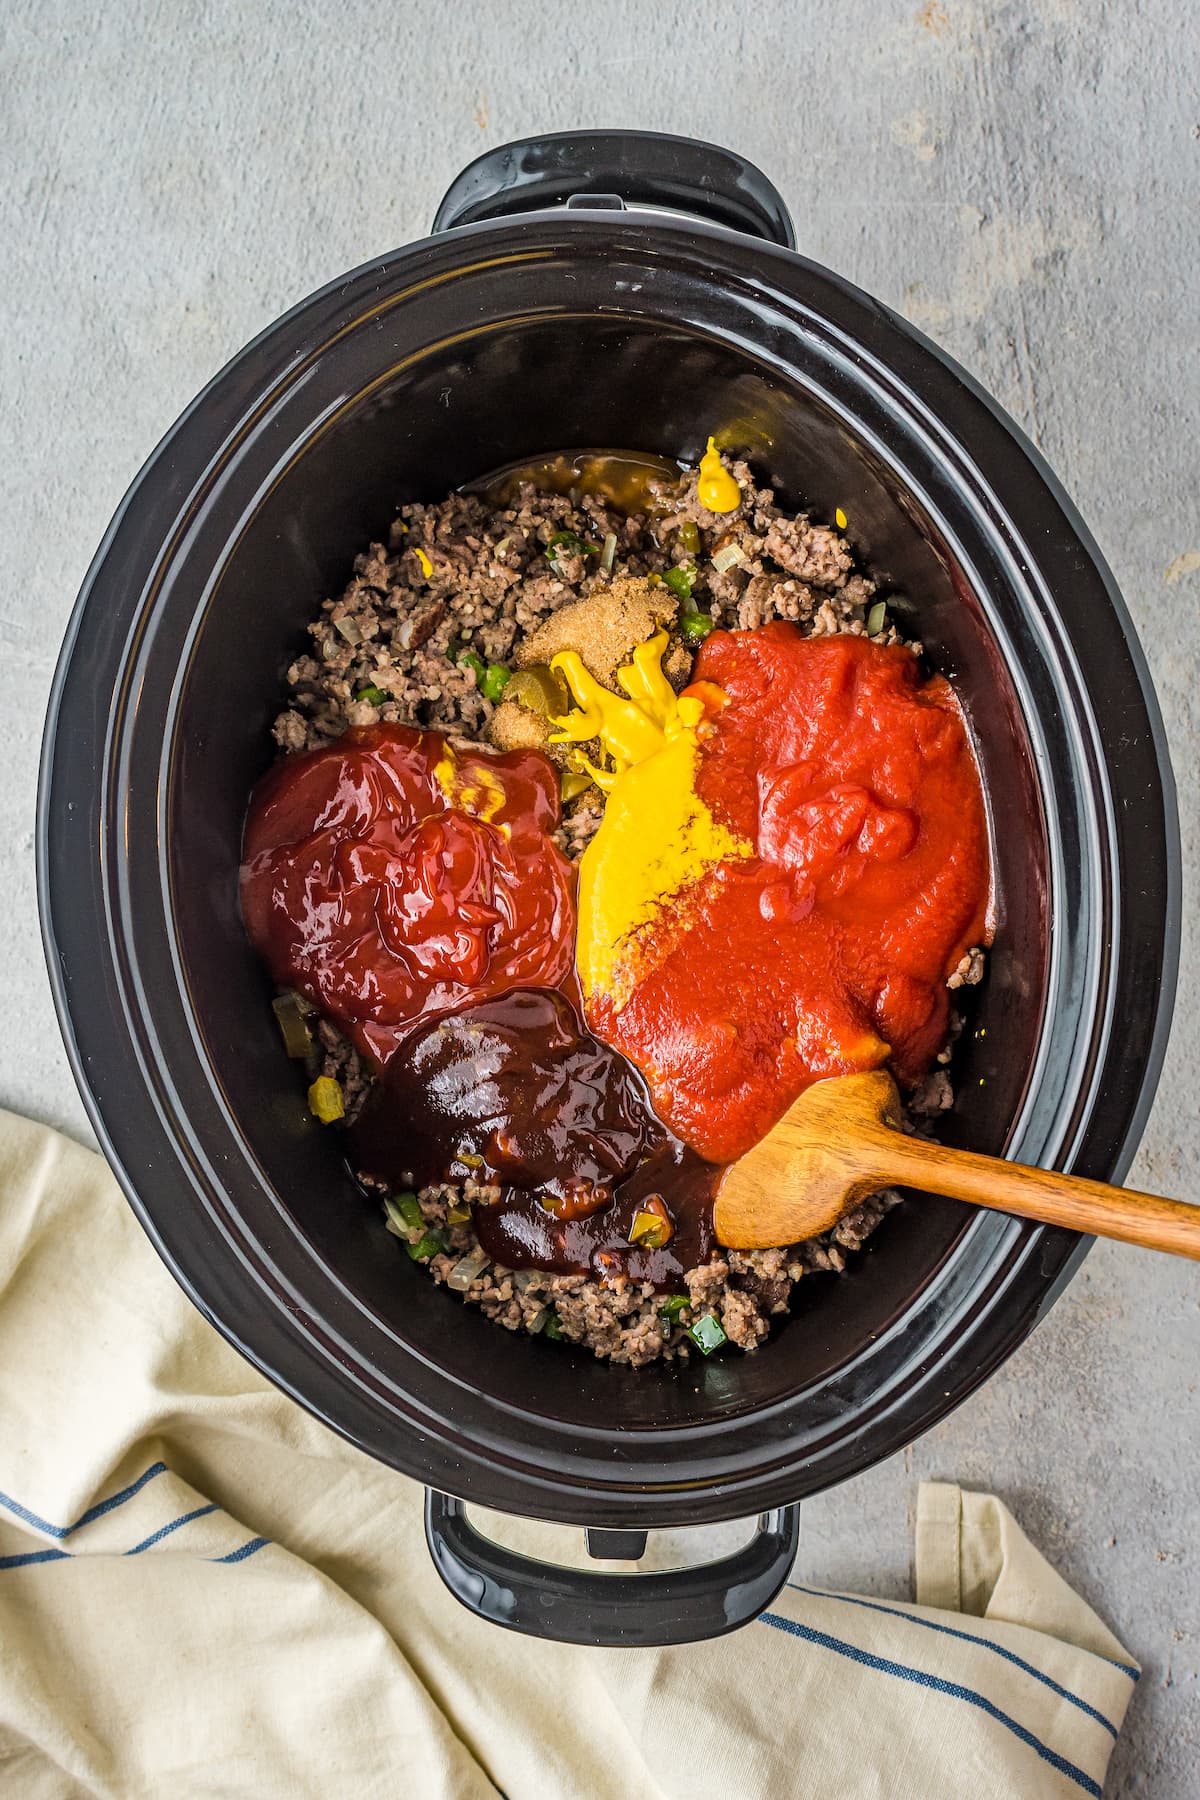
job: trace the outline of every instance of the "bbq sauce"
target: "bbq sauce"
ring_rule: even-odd
[[[531,483],[542,491],[599,495],[612,507],[628,515],[668,510],[655,491],[657,484],[671,488],[680,480],[680,464],[646,453],[597,450],[573,453],[563,453],[503,467],[468,485],[466,491],[480,493],[494,505],[510,505],[516,500],[522,483]]]
[[[490,1257],[505,1268],[531,1267],[610,1280],[620,1275],[667,1290],[680,1288],[684,1271],[706,1261],[714,1246],[711,1212],[719,1171],[667,1129],[655,1116],[643,1078],[628,1061],[586,1031],[569,999],[557,991],[518,990],[418,1029],[394,1052],[350,1134],[351,1166],[395,1186],[472,1181],[490,1192],[474,1203],[474,1229]],[[674,1234],[658,1249],[630,1245],[635,1219],[654,1195],[665,1205]]]

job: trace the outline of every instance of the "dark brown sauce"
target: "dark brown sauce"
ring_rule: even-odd
[[[662,511],[662,503],[651,493],[651,483],[665,481],[672,484],[679,480],[680,466],[670,460],[643,453],[619,451],[584,450],[573,453],[564,452],[504,467],[467,484],[466,491],[479,494],[494,505],[505,505],[514,500],[521,482],[533,482],[538,488],[560,494],[576,492],[598,494],[625,514]]]
[[[642,1077],[625,1059],[584,1029],[574,1008],[560,992],[527,990],[509,993],[414,1032],[393,1056],[349,1135],[354,1167],[398,1187],[470,1180],[500,1188],[498,1202],[474,1205],[476,1235],[493,1260],[507,1268],[532,1268],[610,1278],[622,1274],[665,1290],[679,1289],[683,1272],[707,1260],[714,1246],[712,1211],[718,1170],[666,1129],[654,1114]],[[635,1217],[653,1195],[663,1201],[674,1229],[671,1241],[656,1250],[629,1245]]]

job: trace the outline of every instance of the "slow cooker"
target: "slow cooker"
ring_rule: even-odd
[[[368,263],[306,299],[239,353],[188,408],[138,475],[95,557],[71,621],[49,704],[37,829],[40,899],[50,975],[71,1061],[97,1133],[136,1213],[175,1276],[214,1325],[277,1384],[368,1453],[426,1484],[428,1538],[440,1571],[466,1605],[503,1624],[565,1640],[628,1644],[686,1641],[734,1628],[768,1604],[795,1556],[798,1500],[866,1469],[939,1421],[998,1366],[1044,1313],[1087,1251],[1080,1237],[921,1195],[892,1212],[845,1275],[806,1277],[793,1315],[762,1351],[634,1371],[494,1327],[402,1259],[307,1103],[277,1036],[266,978],[243,937],[236,882],[246,796],[271,757],[269,725],[307,622],[405,500],[435,498],[494,469],[558,450],[630,449],[694,461],[712,432],[820,518],[845,507],[855,548],[905,629],[958,687],[985,775],[994,845],[998,933],[959,1047],[947,1140],[1109,1180],[1126,1171],[1155,1090],[1174,996],[1179,918],[1179,841],[1164,734],[1139,645],[1109,570],[1056,478],[1018,429],[962,369],[882,304],[798,254],[784,201],[757,168],[715,145],[642,133],[584,132],[516,143],[484,155],[453,182],[428,238]],[[649,1528],[759,1516],[752,1543],[697,1570],[612,1573],[605,1560],[638,1558]],[[486,1540],[466,1512],[469,1503],[588,1527],[591,1569],[555,1568]]]

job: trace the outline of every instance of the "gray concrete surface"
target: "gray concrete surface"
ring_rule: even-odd
[[[1194,17],[1187,0],[1077,4],[1069,0],[814,0],[751,11],[713,0],[657,8],[618,0],[590,16],[557,0],[503,6],[334,0],[323,6],[220,0],[9,0],[0,23],[0,218],[3,230],[0,657],[0,886],[7,1030],[0,1041],[0,1101],[87,1137],[51,1014],[36,931],[31,850],[40,714],[61,632],[90,555],[139,462],[197,389],[241,343],[318,283],[423,231],[447,180],[481,148],[530,131],[602,123],[693,132],[742,149],[775,177],[794,209],[802,248],[879,295],[951,349],[1014,412],[1064,478],[1112,563],[1147,647],[1179,770],[1188,881],[1200,855],[1196,788],[1200,567],[1196,181],[1200,130]],[[1200,1272],[1187,1264],[1101,1247],[1035,1337],[979,1395],[901,1457],[807,1507],[803,1565],[811,1578],[883,1594],[906,1593],[915,1480],[931,1474],[997,1489],[1060,1568],[1097,1606],[1146,1665],[1108,1791],[1165,1800],[1200,1793],[1196,1674],[1200,1640],[1195,1447],[1200,1418]],[[1195,1101],[1198,978],[1193,885],[1176,1028],[1160,1096],[1135,1172],[1141,1184],[1200,1200],[1200,1132]]]

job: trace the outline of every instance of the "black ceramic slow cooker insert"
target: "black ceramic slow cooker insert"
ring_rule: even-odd
[[[592,1642],[668,1642],[717,1633],[754,1616],[783,1581],[796,1540],[795,1501],[871,1466],[946,1415],[1013,1350],[1051,1302],[1087,1249],[1074,1235],[920,1196],[892,1212],[844,1276],[805,1278],[794,1315],[761,1352],[630,1371],[571,1348],[500,1331],[408,1264],[357,1191],[278,1042],[267,981],[241,930],[236,876],[246,796],[271,757],[269,726],[307,622],[404,501],[434,498],[497,467],[559,450],[626,448],[694,461],[712,431],[819,517],[847,508],[856,553],[962,698],[989,791],[997,883],[997,938],[958,1061],[947,1140],[1105,1179],[1126,1170],[1158,1077],[1175,982],[1179,897],[1177,825],[1161,725],[1139,648],[1112,578],[1067,498],[1032,446],[964,372],[881,304],[797,254],[783,201],[759,172],[727,152],[681,138],[587,132],[516,144],[484,156],[453,183],[429,238],[370,263],[306,300],[236,356],[175,425],[131,488],[90,570],[70,627],[50,704],[40,797],[39,880],[49,967],[74,1068],[100,1140],[157,1249],[207,1317],[278,1384],[362,1448],[428,1485],[430,1540],[442,1572],[470,1606],[517,1628]],[[469,1525],[462,1501],[588,1526],[594,1551],[635,1554],[646,1528],[762,1515],[753,1545],[700,1571],[654,1575],[557,1572],[489,1545]]]

